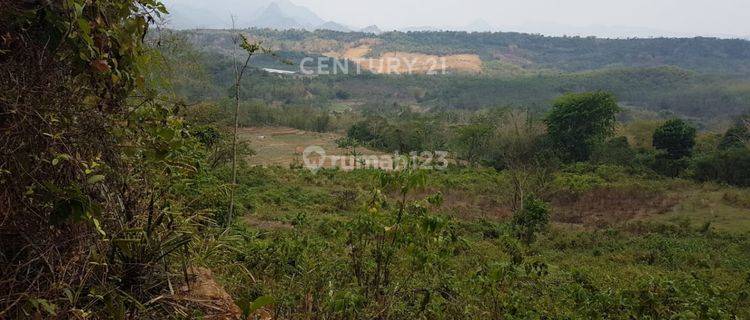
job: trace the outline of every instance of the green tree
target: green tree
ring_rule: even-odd
[[[635,159],[636,153],[630,146],[626,137],[619,137],[611,138],[604,142],[595,146],[590,159],[592,163],[603,164],[611,164],[625,166],[632,165]]]
[[[542,140],[544,136],[544,128],[542,124],[533,120],[528,111],[510,110],[497,119],[497,127],[490,151],[493,155],[492,163],[496,169],[505,169],[513,187],[511,209],[515,212],[522,210],[527,194],[543,192],[551,178],[551,170],[555,161],[543,155]]]
[[[547,125],[549,135],[555,145],[563,152],[566,159],[574,161],[584,161],[588,160],[594,145],[603,141],[613,134],[616,121],[615,116],[621,110],[618,106],[615,97],[611,94],[602,92],[567,94],[554,101],[552,110],[548,115],[545,121]]]
[[[513,216],[512,221],[517,237],[525,243],[530,245],[535,239],[536,233],[543,231],[548,227],[550,216],[550,208],[549,204],[538,198],[532,195],[527,195],[524,200],[523,208],[515,213]]]
[[[680,119],[673,119],[668,121],[654,132],[653,141],[654,148],[665,151],[668,159],[673,160],[681,159],[691,155],[695,145],[696,131],[695,127]]]
[[[347,132],[347,136],[356,140],[367,143],[375,139],[375,135],[372,133],[367,121],[361,121],[354,124],[349,128]]]
[[[727,131],[724,135],[719,145],[719,149],[724,150],[740,147],[747,147],[749,146],[748,142],[750,142],[750,120],[743,119]]]
[[[479,123],[460,127],[457,131],[454,143],[460,157],[468,162],[469,164],[474,165],[478,163],[481,156],[488,141],[492,135],[492,128],[489,124]]]
[[[693,178],[702,181],[716,181],[743,187],[750,187],[750,148],[733,148],[725,150],[719,150],[696,158],[693,162],[692,166]]]

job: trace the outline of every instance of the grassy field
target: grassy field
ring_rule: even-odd
[[[305,148],[312,146],[318,146],[323,148],[328,155],[334,155],[347,156],[352,151],[339,148],[335,141],[343,136],[335,133],[321,133],[298,130],[293,128],[277,127],[256,127],[254,128],[245,128],[240,130],[240,139],[248,141],[255,154],[249,157],[248,162],[252,165],[289,167],[294,164],[298,164],[302,163],[302,154]],[[379,155],[382,153],[362,148],[356,152],[366,155]]]
[[[456,168],[427,172],[425,185],[410,192],[406,200],[408,210],[401,226],[404,238],[384,246],[394,252],[393,260],[385,267],[378,262],[378,238],[391,232],[399,202],[398,191],[379,185],[381,173],[375,170],[324,170],[314,173],[304,170],[258,167],[244,173],[240,197],[244,207],[252,208],[237,231],[242,237],[231,242],[232,251],[211,267],[233,297],[269,295],[277,299],[273,310],[266,310],[283,318],[372,318],[384,312],[382,317],[395,319],[417,315],[425,319],[492,319],[565,318],[660,319],[677,314],[686,319],[731,319],[731,315],[750,317],[750,300],[742,293],[750,290],[750,229],[747,190],[699,184],[676,179],[621,178],[609,183],[605,174],[577,171],[579,175],[598,176],[598,181],[571,194],[565,184],[567,171],[557,174],[552,191],[544,196],[553,203],[551,227],[529,246],[515,242],[510,228],[509,187],[507,175],[493,170]],[[376,284],[361,280],[375,275],[378,266],[389,269],[389,284]],[[424,200],[440,193],[443,202],[438,204]]]
[[[744,319],[750,316],[750,190],[640,174],[629,174],[627,168],[578,164],[565,167],[554,173],[548,189],[540,196],[551,203],[551,225],[530,244],[522,244],[513,234],[511,202],[512,185],[506,172],[491,169],[458,167],[424,172],[424,183],[402,195],[400,186],[382,183],[398,175],[369,169],[353,170],[324,169],[316,172],[293,167],[296,149],[313,144],[335,151],[336,134],[317,134],[282,128],[257,128],[242,130],[258,154],[249,160],[254,165],[240,171],[237,203],[246,212],[231,238],[217,240],[221,245],[206,245],[221,258],[204,262],[233,297],[250,301],[264,295],[274,299],[273,308],[263,308],[262,313],[280,318],[485,319],[573,318],[648,319]]]
[[[576,195],[576,200],[562,199],[553,202],[557,208],[558,218],[556,222],[562,225],[594,226],[633,221],[643,221],[665,223],[677,225],[687,223],[693,226],[702,226],[708,223],[717,231],[739,233],[750,232],[750,191],[711,184],[703,185],[680,180],[666,180],[650,183],[645,180],[636,180],[624,183],[602,183],[581,194]],[[242,128],[241,137],[249,142],[256,154],[247,159],[251,165],[288,167],[293,164],[301,163],[301,153],[307,146],[320,146],[330,154],[347,155],[350,151],[338,147],[335,141],[342,136],[335,133],[318,133],[280,127]],[[477,218],[506,219],[511,215],[504,192],[509,193],[509,187],[501,174],[494,176],[488,172],[485,177],[492,176],[483,182],[480,177],[462,188],[433,187],[428,191],[441,191],[447,200],[443,209],[462,218]],[[453,183],[445,173],[434,173],[431,180],[442,180],[447,184]],[[365,155],[379,155],[383,153],[362,148],[360,152]],[[636,192],[639,188],[646,192]]]
[[[672,209],[662,214],[646,218],[651,221],[665,222],[675,224],[689,224],[693,226],[708,226],[718,231],[733,233],[750,233],[750,196],[750,191],[746,190],[719,186],[710,184],[693,186],[692,189],[675,192],[681,199]]]

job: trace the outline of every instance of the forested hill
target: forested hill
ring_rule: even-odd
[[[338,52],[365,44],[369,50],[368,56],[376,57],[385,52],[412,52],[436,55],[465,54],[477,54],[486,65],[493,62],[533,71],[541,70],[571,72],[592,70],[604,68],[674,66],[702,73],[723,74],[750,74],[750,41],[738,39],[692,38],[612,39],[573,37],[555,37],[518,33],[508,33],[426,32],[389,32],[378,35],[358,32],[314,31],[291,30],[283,31],[264,29],[248,29],[245,33],[274,46],[276,50],[318,54]],[[227,30],[191,30],[182,32],[198,47],[210,50],[232,48]]]
[[[537,66],[567,71],[578,71],[596,69],[607,67],[644,67],[666,65],[672,65],[700,72],[741,72],[745,73],[750,72],[750,41],[707,38],[610,39],[571,37],[553,37],[516,33],[423,32],[425,33],[391,33],[381,36],[384,40],[384,51],[394,50],[425,51],[443,54],[466,51],[478,53],[484,61],[507,57],[527,59]]]

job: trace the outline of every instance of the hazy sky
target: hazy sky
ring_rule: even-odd
[[[551,28],[562,25],[574,27],[629,27],[673,35],[709,35],[750,36],[750,0],[457,0],[290,0],[296,4],[308,7],[324,19],[359,27],[375,24],[384,29],[402,28],[412,26],[462,26],[480,19],[500,28],[518,27],[518,29]],[[173,2],[195,3],[205,2],[221,5],[222,1],[244,1],[236,0],[169,0]],[[247,2],[257,2],[260,0],[247,0]]]

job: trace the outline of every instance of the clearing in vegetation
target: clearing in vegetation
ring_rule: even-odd
[[[368,57],[371,51],[371,42],[366,42],[363,44],[346,49],[343,53],[331,52],[326,53],[327,56],[340,59],[346,59],[357,63],[361,69],[378,74],[437,74],[450,71],[454,72],[474,74],[482,73],[483,63],[480,57],[474,54],[459,54],[442,56],[413,52],[385,52],[377,57]]]

